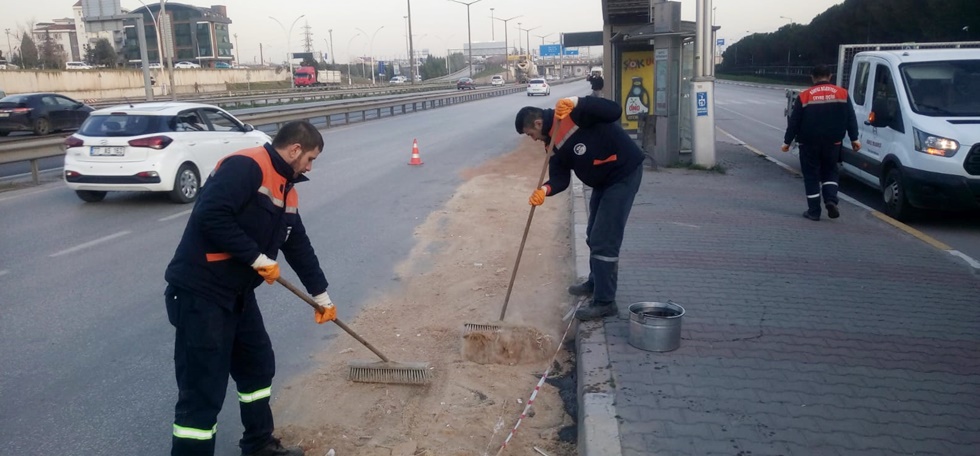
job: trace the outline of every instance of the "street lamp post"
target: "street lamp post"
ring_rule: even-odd
[[[490,7],[491,17],[491,42],[495,41],[495,26],[493,13],[495,8]]]
[[[369,46],[369,56],[371,60],[371,64],[372,84],[376,83],[375,77],[376,69],[374,68],[375,60],[373,54],[373,42],[377,33],[385,26],[382,25],[372,34]],[[368,34],[362,30],[358,28],[354,28],[366,36]]]
[[[505,67],[508,71],[504,74],[509,81],[510,72],[509,69],[510,68],[509,51],[508,31],[507,22],[517,18],[522,17],[522,15],[517,15],[507,19],[495,18],[492,19],[504,22],[505,36]]]
[[[470,6],[482,0],[475,0],[471,2],[467,3],[457,0],[449,0],[449,1],[461,4],[467,6],[467,19],[468,41],[468,53],[469,77],[473,77],[472,64],[472,42],[471,38],[470,15]]]
[[[295,89],[295,79],[293,73],[293,67],[292,60],[290,56],[291,40],[291,35],[293,27],[299,19],[305,17],[305,14],[297,17],[293,22],[287,31],[283,24],[277,19],[271,16],[268,17],[273,20],[278,24],[279,24],[286,36],[286,56],[289,67],[289,76],[291,88]]]
[[[145,8],[150,15],[153,22],[156,33],[156,38],[158,50],[158,58],[161,64],[161,68],[163,68],[163,60],[162,43],[161,36],[162,34],[156,17],[152,13],[147,6],[142,0],[138,0],[141,5]]]
[[[347,48],[348,54],[347,52],[348,58],[348,85],[352,85],[351,70],[351,63],[350,46],[352,42],[356,37],[360,35],[360,32],[358,32],[349,40]]]
[[[12,58],[12,53],[13,53],[10,41],[10,35],[11,33],[9,28],[8,27],[5,31],[8,47],[8,58],[7,56],[8,63]]]
[[[412,38],[411,11],[411,5],[410,0],[407,0],[407,12],[408,34],[409,56],[410,61],[411,83],[413,86],[416,82],[416,70],[414,62],[415,57],[414,54],[414,44]]]
[[[238,42],[238,36],[236,32],[233,36],[234,36],[235,40],[236,60],[237,64],[241,66],[240,54],[240,50]]]
[[[791,47],[788,47],[787,52],[787,74],[789,71],[789,67],[791,63]],[[781,18],[790,20],[789,25],[793,25],[795,23],[794,22],[793,18],[785,16],[778,16]],[[786,43],[790,43],[789,39]],[[788,46],[792,46],[790,45],[788,44]]]
[[[331,64],[336,64],[335,59],[333,46],[332,29],[329,29],[328,31],[330,38],[329,46],[331,58]]]
[[[527,47],[526,49],[528,56],[529,64],[533,61],[533,57],[532,52],[530,46],[529,38],[530,36],[530,31],[531,31],[541,27],[539,26],[528,29],[523,29],[523,30],[526,34],[526,43]]]

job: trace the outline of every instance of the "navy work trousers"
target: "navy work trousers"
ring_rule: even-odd
[[[821,195],[825,204],[838,204],[838,189],[839,175],[838,164],[841,159],[841,144],[799,144],[799,155],[808,205],[808,211],[813,215],[819,216],[821,212]]]
[[[271,443],[274,425],[270,404],[271,384],[275,371],[274,352],[253,292],[238,297],[232,305],[218,303],[173,286],[167,286],[166,303],[169,320],[176,329],[174,356],[176,377],[179,393],[175,413],[171,455],[213,455],[217,417],[225,398],[229,374],[235,380],[239,396],[241,418],[244,426],[244,434],[239,446],[246,455]]]
[[[589,282],[594,283],[593,302],[610,302],[615,300],[618,280],[618,261],[626,224],[637,192],[641,183],[643,168],[642,164],[624,179],[600,189],[593,188],[589,204],[589,215],[586,236],[586,241],[590,251],[590,271]]]

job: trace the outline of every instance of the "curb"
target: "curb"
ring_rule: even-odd
[[[622,450],[615,404],[615,392],[607,346],[604,323],[600,321],[580,322],[576,328],[576,361],[578,416],[578,451],[581,456],[621,456]],[[585,242],[588,217],[583,183],[573,176],[571,185],[572,195],[570,199],[574,240],[573,244],[576,278],[583,279],[589,275],[589,251]]]
[[[848,202],[868,212],[874,217],[929,245],[936,249],[948,254],[965,263],[976,272],[980,272],[980,262],[973,258],[920,231],[864,204],[839,191],[838,195],[840,199]],[[739,145],[796,176],[802,175],[791,167],[771,157],[724,130],[716,127],[718,131],[734,140]]]

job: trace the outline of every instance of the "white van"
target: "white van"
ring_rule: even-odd
[[[908,218],[918,208],[980,210],[980,48],[914,49],[860,52],[853,55],[853,63],[845,67],[849,78],[837,83],[848,88],[858,121],[859,137],[863,147],[858,153],[846,149],[843,154],[843,172],[881,190],[888,215],[898,219]]]
[[[66,70],[86,70],[94,68],[88,64],[84,62],[79,62],[71,61],[66,63]]]

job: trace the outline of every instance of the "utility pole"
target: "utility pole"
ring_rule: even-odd
[[[491,41],[495,41],[495,35],[494,37],[495,30],[495,26],[493,12],[495,8],[490,7],[491,17]]]
[[[331,58],[331,64],[336,64],[333,46],[332,29],[328,29],[328,33],[330,37],[329,45]]]
[[[303,28],[304,30],[304,52],[311,53],[313,49],[313,35],[311,31],[311,27],[309,25],[307,20]]]
[[[263,44],[261,43],[259,43],[260,51],[260,65],[265,65],[263,48]]]
[[[168,73],[172,101],[177,101],[177,88],[175,83],[173,63],[173,56],[171,55],[172,45],[172,40],[173,32],[170,19],[166,12],[166,4],[167,0],[160,0],[160,12],[158,16],[160,25],[164,29],[161,33],[161,37],[167,41],[163,44],[164,58],[166,65],[165,67]]]
[[[233,36],[234,36],[235,40],[236,60],[237,64],[241,65],[240,54],[240,50],[238,42],[238,36],[236,32]]]
[[[697,0],[696,13],[695,64],[695,74],[691,84],[693,109],[692,123],[693,139],[693,159],[695,164],[710,168],[716,165],[715,144],[714,91],[714,71],[713,44],[711,40],[713,29],[710,18],[712,0]]]
[[[10,33],[11,33],[9,28],[8,27],[5,31],[8,47],[8,54],[7,58],[8,62],[12,59],[12,49],[10,41]]]
[[[464,5],[467,7],[467,19],[468,41],[468,51],[469,55],[468,59],[469,69],[469,77],[473,78],[472,61],[472,41],[471,37],[470,14],[470,6],[482,0],[475,0],[471,2],[467,3],[457,0],[448,0],[450,1]]]
[[[410,0],[407,0],[407,11],[408,33],[409,56],[411,83],[413,86],[416,82],[416,72],[414,50],[414,46],[412,34],[411,15],[411,5]]]

